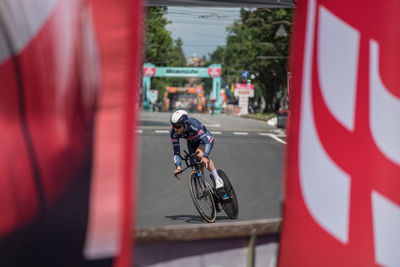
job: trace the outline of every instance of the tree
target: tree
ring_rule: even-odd
[[[170,23],[165,16],[167,12],[167,7],[156,6],[152,6],[147,8],[147,17],[145,43],[146,44],[145,55],[145,62],[149,62],[154,64],[157,66],[166,66],[177,67],[186,66],[186,59],[182,47],[183,43],[180,38],[174,41],[170,32],[166,29],[166,25]],[[177,78],[152,78],[152,88],[159,91],[158,98],[161,100],[167,86],[183,86],[185,79]]]
[[[153,7],[148,7],[147,12],[146,35],[145,39],[146,41],[146,45],[145,56],[146,62],[151,62],[160,66],[167,65],[169,61],[169,57],[172,52],[173,40],[170,32],[166,29],[166,25],[170,23],[164,16],[166,15],[167,11],[167,7],[155,7],[151,6]]]
[[[223,46],[217,46],[216,50],[210,55],[210,62],[216,63],[220,63],[220,65],[223,61],[223,60],[225,49]]]
[[[226,82],[230,83],[235,82],[233,77],[232,74],[240,75],[240,70],[246,69],[253,73],[259,73],[258,77],[253,82],[255,85],[257,95],[263,97],[267,103],[265,111],[273,111],[275,105],[273,105],[277,91],[286,86],[286,79],[290,33],[290,28],[293,15],[293,9],[276,9],[258,8],[251,10],[241,9],[240,19],[236,20],[233,25],[227,28],[229,34],[227,38],[225,48],[220,47],[212,54],[211,59],[220,60],[222,57],[223,71],[223,76],[227,77],[229,73],[232,78]],[[276,37],[275,35],[280,25],[283,25],[288,33],[286,37]]]
[[[173,67],[179,67],[186,66],[186,60],[185,55],[182,48],[183,43],[181,39],[179,37],[178,39],[174,41],[173,52],[172,50],[171,56],[170,63],[169,65]]]

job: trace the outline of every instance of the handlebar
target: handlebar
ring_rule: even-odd
[[[185,150],[182,151],[186,154],[185,155],[183,158],[180,154],[178,154],[181,159],[186,161],[187,160],[191,158],[196,159],[196,154],[197,156],[198,152],[195,152],[190,154]]]
[[[184,160],[187,166],[187,167],[181,170],[177,173],[175,175],[183,173],[183,172],[189,168],[194,167],[203,167],[206,165],[202,162],[198,162],[197,159],[196,154],[197,156],[198,152],[195,152],[190,154],[185,150],[182,151],[186,154],[185,155],[183,158],[180,154],[178,154],[181,159]],[[188,161],[190,159],[194,159],[196,161],[192,164],[189,164]]]

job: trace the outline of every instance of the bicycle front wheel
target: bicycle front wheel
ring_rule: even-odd
[[[195,172],[191,176],[189,186],[192,200],[198,212],[199,212],[203,219],[210,223],[214,222],[216,218],[216,209],[214,200],[209,185],[199,178]]]

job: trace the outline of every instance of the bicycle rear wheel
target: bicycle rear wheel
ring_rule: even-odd
[[[205,183],[199,178],[195,172],[191,176],[189,186],[192,200],[197,210],[200,214],[206,221],[211,223],[215,221],[216,217],[216,209],[213,197],[209,185]]]
[[[236,219],[238,216],[239,207],[238,206],[238,202],[235,191],[230,181],[227,176],[222,170],[218,169],[217,172],[218,174],[222,179],[224,183],[224,187],[227,192],[229,196],[229,200],[223,200],[222,202],[222,206],[228,216],[232,219]]]

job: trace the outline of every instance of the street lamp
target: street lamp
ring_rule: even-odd
[[[286,37],[287,35],[287,33],[283,25],[281,24],[278,29],[275,35],[275,37]]]

